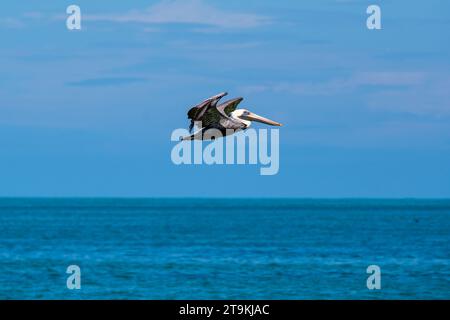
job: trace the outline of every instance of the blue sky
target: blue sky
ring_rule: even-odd
[[[47,1],[1,3],[0,19],[0,196],[172,196],[381,197],[450,197],[450,3],[446,1],[356,1],[346,0],[298,1],[239,0],[221,1],[194,0],[160,1]],[[275,176],[259,176],[259,166],[174,166],[170,159],[172,129],[187,127],[186,109],[200,100],[225,90],[232,96],[245,96],[244,107],[285,124],[280,131],[280,173]],[[82,31],[68,31],[65,25],[66,7],[71,4],[80,5],[82,13]],[[382,11],[382,30],[367,30],[366,24],[368,4],[378,4]]]

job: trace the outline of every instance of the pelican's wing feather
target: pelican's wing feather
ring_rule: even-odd
[[[225,102],[217,106],[217,110],[222,114],[227,117],[230,116],[231,113],[236,110],[237,106],[243,101],[243,98],[241,97],[233,99],[232,99]]]
[[[211,103],[214,101],[211,99],[207,99],[201,103],[191,108],[188,112],[188,119],[194,120],[198,120],[203,114],[211,105]]]
[[[225,102],[214,108],[210,108],[206,111],[201,120],[203,127],[217,127],[222,121],[227,120],[234,122],[229,116],[236,108],[239,103],[244,99],[242,98],[234,98],[236,99],[229,100]]]
[[[227,94],[226,92],[210,97],[201,103],[193,107],[188,111],[187,115],[191,122],[189,129],[191,132],[193,127],[195,121],[202,121],[202,119],[206,111],[210,109],[213,103],[215,103],[221,99],[221,98]]]
[[[196,106],[191,108],[188,112],[188,117],[191,121],[189,128],[190,133],[191,132],[193,128],[195,120],[196,121],[201,121],[202,118],[207,109],[211,106],[212,101],[213,100],[209,99]]]
[[[220,121],[223,116],[218,110],[217,108],[211,108],[206,111],[201,120],[202,122],[202,127],[209,128],[213,127],[217,127],[220,123]]]

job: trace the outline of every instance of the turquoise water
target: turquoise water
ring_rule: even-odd
[[[0,298],[5,299],[286,299],[413,299],[450,298],[450,200],[302,200],[224,199],[202,200],[166,199],[0,199]],[[381,266],[381,290],[371,291],[366,288],[366,267],[373,264]],[[81,267],[81,290],[67,290],[65,269],[73,263]]]

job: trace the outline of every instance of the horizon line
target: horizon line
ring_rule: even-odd
[[[265,196],[201,196],[203,197],[195,196],[0,196],[0,200],[13,199],[34,199],[38,200],[41,199],[69,199],[90,200],[94,199],[111,200],[115,199],[118,200],[166,200],[174,199],[183,200],[215,200],[230,199],[271,200],[349,200],[450,200],[450,197],[369,197],[332,197],[334,196],[324,197],[278,196],[269,197]]]

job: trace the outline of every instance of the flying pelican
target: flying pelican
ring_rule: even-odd
[[[239,104],[243,101],[242,97],[229,100],[219,105],[217,105],[220,99],[227,95],[227,93],[223,92],[207,99],[201,103],[191,108],[188,113],[188,117],[191,121],[189,129],[191,133],[195,122],[201,122],[202,128],[193,134],[182,138],[181,140],[209,140],[209,138],[204,136],[205,132],[210,129],[216,129],[220,131],[223,136],[234,133],[238,131],[247,129],[253,121],[259,122],[274,126],[283,126],[281,124],[253,113],[245,109],[236,109]]]

